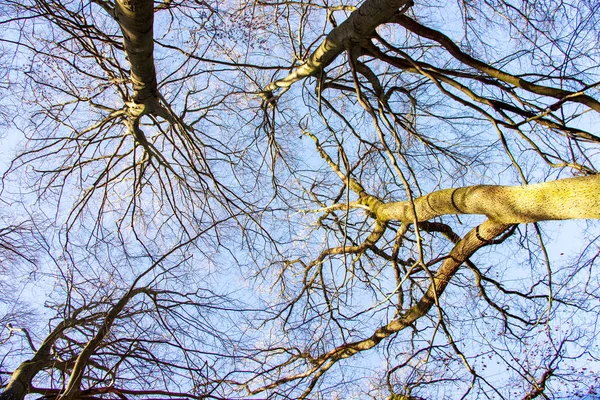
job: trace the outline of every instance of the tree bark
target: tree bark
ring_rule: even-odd
[[[422,317],[428,313],[444,291],[451,279],[465,261],[479,249],[489,244],[511,226],[488,220],[472,230],[462,239],[458,241],[435,275],[426,292],[416,304],[386,325],[376,329],[370,337],[357,341],[338,346],[314,360],[315,367],[292,378],[284,378],[253,392],[254,393],[268,389],[290,380],[304,378],[314,375],[310,382],[314,385],[318,379],[341,359],[348,358],[357,353],[368,350],[374,347],[386,338],[409,327]],[[310,392],[310,387],[298,398],[306,398]]]
[[[34,378],[41,370],[49,366],[52,362],[51,349],[55,342],[72,323],[72,320],[65,320],[58,324],[46,338],[34,355],[33,359],[22,362],[16,370],[12,373],[10,381],[4,390],[0,395],[0,400],[22,400],[28,393]]]
[[[0,395],[0,400],[22,400],[28,394],[31,383],[36,374],[49,364],[46,360],[28,360],[21,363],[17,369],[11,374],[11,379],[5,389]]]
[[[123,33],[125,53],[131,67],[130,77],[133,85],[134,93],[132,99],[134,103],[146,106],[150,111],[155,108],[158,98],[157,81],[153,53],[153,31],[154,9],[152,0],[117,0],[115,4],[114,15]]]
[[[378,26],[391,20],[400,8],[412,5],[412,0],[367,0],[342,23],[331,31],[316,50],[312,53],[306,62],[284,78],[270,83],[264,90],[268,97],[275,90],[279,88],[288,88],[294,83],[307,77],[316,75],[335,60],[344,50],[349,49],[360,43],[370,39]]]
[[[481,185],[436,191],[413,200],[417,221],[426,221],[439,216],[454,214],[470,214],[485,215],[492,221],[504,224],[514,224],[553,220],[580,219],[600,219],[600,174],[591,176],[563,179],[549,182],[520,186],[495,186]],[[393,202],[385,203],[372,196],[366,196],[358,202],[367,206],[377,219],[383,222],[393,220],[411,223],[416,220],[410,202]]]

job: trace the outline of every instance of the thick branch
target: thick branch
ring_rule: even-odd
[[[22,400],[29,392],[32,381],[37,374],[43,369],[49,366],[52,362],[51,349],[54,344],[67,328],[73,324],[73,320],[66,320],[59,323],[46,338],[35,353],[32,359],[22,362],[16,370],[12,373],[10,381],[4,390],[0,395],[0,400]]]
[[[265,89],[267,96],[279,88],[288,88],[294,83],[310,76],[314,76],[330,64],[345,50],[353,47],[357,44],[369,39],[373,34],[378,26],[391,20],[400,8],[412,5],[412,0],[366,0],[360,7],[351,14],[349,18],[330,32],[316,50],[311,54],[306,63],[301,66],[284,78],[270,83]]]
[[[435,41],[441,45],[453,56],[458,60],[469,66],[487,74],[492,77],[520,88],[535,94],[552,97],[563,101],[568,100],[584,104],[596,111],[600,112],[600,103],[593,98],[581,92],[577,93],[565,90],[532,83],[522,78],[512,75],[474,58],[461,50],[452,40],[440,32],[420,24],[416,21],[404,15],[398,15],[394,21],[408,30],[418,35]]]
[[[484,84],[495,86],[506,92],[506,90],[501,83],[484,76],[471,75],[451,70],[440,69],[426,63],[391,56],[380,50],[374,45],[367,45],[366,49],[370,55],[379,59],[382,61],[408,72],[426,76],[440,87],[437,81],[445,83],[460,91],[473,100],[491,107],[496,111],[503,114],[504,110],[522,117],[527,121],[535,121],[540,124],[556,130],[562,131],[575,137],[595,142],[599,142],[600,140],[597,136],[583,130],[567,126],[550,119],[543,116],[546,114],[538,114],[523,108],[518,107],[504,101],[479,95],[468,87],[462,84],[457,80],[450,77],[453,76],[476,80]],[[487,116],[487,114],[482,109],[453,96],[449,92],[445,94],[459,102],[470,107]],[[511,122],[497,121],[500,124],[511,129],[515,129],[519,127]],[[404,53],[402,57],[408,57]],[[399,52],[398,48],[393,50]]]
[[[416,304],[396,319],[376,330],[373,335],[365,339],[339,346],[318,358],[322,366],[315,374],[315,380],[334,365],[338,360],[350,357],[359,352],[371,349],[384,339],[412,325],[419,319],[428,313],[434,304],[436,299],[443,293],[449,282],[462,264],[479,249],[489,244],[510,226],[488,220],[468,233],[464,238],[457,243],[435,275],[425,294]]]
[[[71,373],[69,382],[64,393],[60,398],[62,400],[70,400],[76,398],[80,391],[81,382],[83,377],[84,371],[91,357],[109,332],[115,320],[123,309],[131,299],[138,294],[146,291],[146,288],[130,289],[112,308],[107,315],[95,336],[88,342],[78,357]]]
[[[564,179],[549,182],[520,186],[495,186],[481,185],[437,191],[415,199],[414,204],[418,221],[426,221],[439,216],[453,214],[469,214],[486,215],[490,220],[505,224],[527,223],[548,220],[583,219],[600,219],[600,174],[592,176]],[[364,197],[358,201],[367,206],[379,221],[396,220],[409,223],[415,220],[410,202],[394,202],[384,203],[373,197]]]

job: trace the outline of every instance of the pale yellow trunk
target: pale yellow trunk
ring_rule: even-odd
[[[600,175],[565,179],[523,186],[496,186],[480,185],[437,191],[416,199],[414,203],[417,221],[426,221],[439,216],[454,214],[472,214],[485,215],[492,221],[505,224],[527,223],[548,220],[583,219],[600,219]],[[384,203],[372,197],[366,197],[360,201],[369,207],[379,221],[395,220],[409,223],[416,220],[410,202],[396,202]]]

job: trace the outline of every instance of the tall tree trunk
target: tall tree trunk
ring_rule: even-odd
[[[158,98],[157,80],[153,55],[153,31],[154,9],[152,0],[117,0],[115,4],[114,15],[123,33],[125,52],[131,66],[131,73],[130,77],[133,84],[134,92],[132,99],[135,104],[147,106],[146,112],[151,112],[155,109]]]
[[[600,174],[591,176],[572,178],[521,186],[496,186],[480,185],[437,191],[415,199],[414,206],[417,221],[426,221],[442,215],[457,214],[469,214],[486,215],[489,219],[498,223],[513,224],[535,222],[549,220],[582,219],[600,219]],[[393,202],[385,203],[371,196],[367,196],[359,201],[368,207],[378,220],[383,221],[395,220],[410,223],[416,220],[410,202]]]

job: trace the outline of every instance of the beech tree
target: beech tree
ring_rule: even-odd
[[[241,398],[252,395],[279,398],[551,398],[589,394],[598,388],[597,266],[600,208],[600,177],[597,173],[599,78],[597,23],[600,11],[594,2],[478,0],[458,3],[367,0],[361,2],[277,1],[232,2],[120,0],[8,2],[1,5],[3,78],[10,92],[2,102],[10,126],[6,146],[21,140],[3,178],[2,198],[48,217],[47,227],[38,231],[45,256],[32,262],[40,273],[21,283],[17,303],[30,304],[35,311],[3,330],[3,399],[42,398]]]

